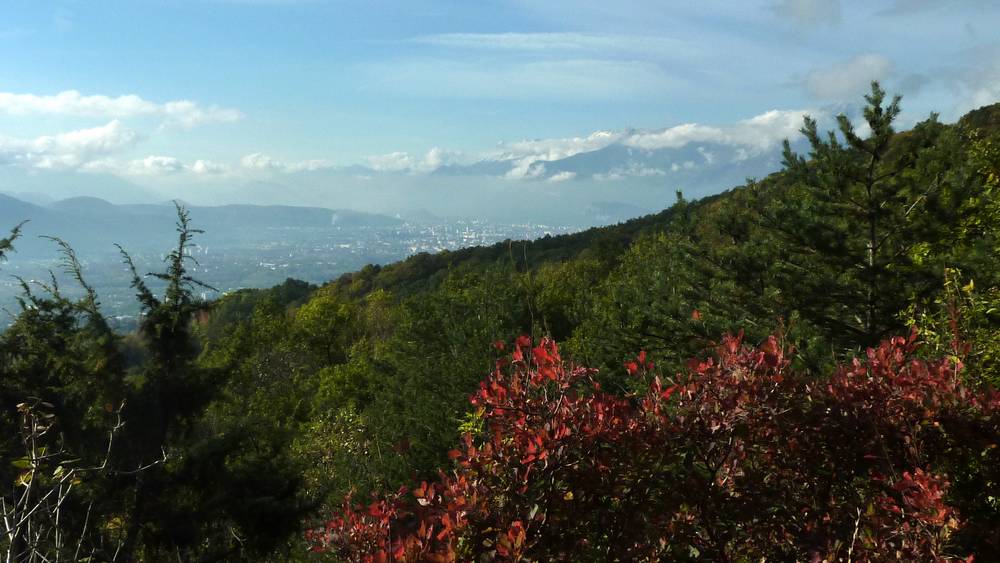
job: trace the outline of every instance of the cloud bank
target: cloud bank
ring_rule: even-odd
[[[254,153],[243,156],[240,161],[242,168],[249,170],[278,172],[285,173],[290,173],[314,171],[332,168],[333,164],[329,161],[324,159],[317,159],[294,162],[286,162],[274,159],[268,155],[261,153]]]
[[[75,90],[67,90],[54,95],[23,94],[8,92],[0,92],[0,113],[16,116],[45,115],[72,117],[124,119],[142,117],[158,118],[171,125],[177,125],[188,128],[211,123],[228,123],[243,119],[243,114],[235,109],[216,106],[204,106],[189,100],[177,100],[160,103],[149,101],[135,95],[125,95],[114,97],[102,95],[84,95]]]
[[[111,174],[126,177],[164,178],[188,176],[221,181],[241,181],[304,173],[352,174],[358,178],[392,174],[423,175],[445,171],[450,175],[484,176],[515,181],[543,180],[556,184],[588,179],[605,180],[661,177],[669,173],[740,162],[775,149],[783,139],[796,137],[806,113],[822,118],[822,112],[799,110],[773,110],[727,125],[687,123],[660,129],[603,130],[576,137],[534,139],[499,143],[495,149],[476,154],[435,147],[420,155],[400,151],[367,157],[363,165],[343,168],[324,158],[295,161],[281,160],[263,152],[248,153],[234,162],[217,162],[206,159],[182,159],[172,155],[152,154],[139,158],[123,157],[145,137],[115,118],[105,125],[30,139],[0,137],[0,164],[36,169],[77,169],[84,172]],[[88,101],[75,97],[77,111],[99,114],[135,115],[145,111],[142,101],[125,96],[117,98],[101,97]],[[618,148],[582,169],[566,159],[613,147]],[[69,111],[51,108],[52,100],[19,100],[21,111]],[[656,152],[673,150],[679,153],[648,159]]]
[[[0,136],[0,163],[13,164],[34,168],[51,169],[76,168],[89,162],[135,146],[142,137],[139,133],[124,126],[119,120],[115,119],[105,125],[26,140]]]
[[[544,162],[552,162],[615,145],[646,151],[682,148],[700,143],[713,143],[736,148],[743,159],[774,148],[785,139],[797,137],[805,115],[822,116],[822,112],[802,110],[773,110],[726,126],[712,126],[695,123],[682,124],[658,130],[624,131],[599,131],[583,137],[530,140],[502,144],[500,153],[493,159],[512,162],[512,167],[505,177],[509,179],[530,179],[543,177],[545,173]],[[662,175],[665,171],[636,165],[632,163],[611,170],[601,179],[619,179],[627,176],[644,177]],[[711,163],[714,156],[702,147],[697,151],[706,162]],[[691,168],[684,163],[677,166]]]

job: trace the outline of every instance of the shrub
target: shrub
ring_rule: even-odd
[[[892,338],[822,381],[795,373],[778,335],[755,347],[744,345],[741,335],[725,337],[712,358],[692,362],[686,372],[666,380],[643,352],[625,364],[625,372],[644,381],[645,393],[617,396],[602,391],[594,370],[564,363],[554,342],[520,337],[471,399],[476,415],[459,448],[451,452],[456,467],[437,478],[359,506],[348,498],[340,512],[306,534],[314,550],[350,560],[512,560],[609,559],[812,560],[953,559],[967,554],[969,545],[991,554],[986,538],[966,537],[964,546],[955,543],[966,519],[961,506],[950,503],[948,471],[969,467],[968,456],[984,456],[983,471],[996,471],[997,397],[965,388],[958,375],[961,366],[949,360],[926,361],[913,358],[918,344],[916,335]],[[960,500],[973,508],[977,499]]]

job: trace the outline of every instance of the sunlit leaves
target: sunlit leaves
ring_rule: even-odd
[[[948,501],[947,455],[952,449],[940,428],[945,422],[953,433],[995,423],[997,398],[963,386],[955,362],[915,360],[916,337],[890,339],[861,359],[843,366],[825,382],[794,372],[780,337],[771,337],[758,347],[746,347],[739,336],[725,337],[713,357],[691,363],[688,372],[669,378],[657,373],[644,351],[628,362],[627,371],[644,382],[646,392],[625,397],[603,393],[593,370],[564,363],[553,341],[519,338],[470,400],[485,425],[479,438],[467,433],[461,446],[450,453],[456,468],[432,481],[378,500],[365,509],[348,501],[338,515],[307,535],[316,548],[355,561],[405,560],[603,558],[680,558],[696,553],[715,559],[739,560],[760,558],[834,560],[848,555],[860,561],[895,557],[947,559],[958,554],[950,543],[963,524],[961,513]]]

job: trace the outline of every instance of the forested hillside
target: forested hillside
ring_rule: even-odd
[[[863,128],[842,116],[829,134],[807,118],[803,129],[812,150],[798,155],[786,144],[783,171],[709,198],[679,202],[660,213],[581,233],[408,258],[391,266],[371,266],[318,287],[294,280],[270,289],[237,291],[213,302],[200,302],[186,249],[207,224],[178,207],[177,244],[156,276],[167,284],[162,296],[149,291],[143,272],[127,268],[144,315],[138,332],[120,337],[111,330],[70,246],[62,246],[64,265],[86,291],[83,300],[67,299],[56,284],[25,284],[21,311],[0,338],[0,411],[5,551],[9,560],[673,560],[994,560],[1000,558],[1000,332],[1000,202],[1000,104],[974,111],[952,125],[932,116],[904,133],[893,129],[900,105],[875,84],[866,100]],[[0,242],[0,258],[17,260],[17,229]]]

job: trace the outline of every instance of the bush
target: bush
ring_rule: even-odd
[[[998,396],[967,388],[958,376],[961,366],[948,359],[927,361],[914,358],[918,343],[915,332],[909,338],[891,338],[821,381],[794,371],[779,335],[770,337],[759,348],[745,345],[741,336],[726,336],[711,359],[691,362],[686,372],[668,379],[659,375],[645,352],[625,364],[626,372],[643,381],[644,393],[620,396],[603,392],[593,370],[564,363],[554,342],[520,337],[471,399],[476,412],[460,447],[450,453],[457,466],[432,481],[382,497],[363,507],[347,499],[341,511],[306,534],[314,550],[350,560],[551,560],[610,559],[811,560],[956,559],[975,549],[983,556],[997,553],[988,536],[998,522],[988,503],[997,496]],[[979,491],[952,493],[952,476],[962,483],[977,479]]]

